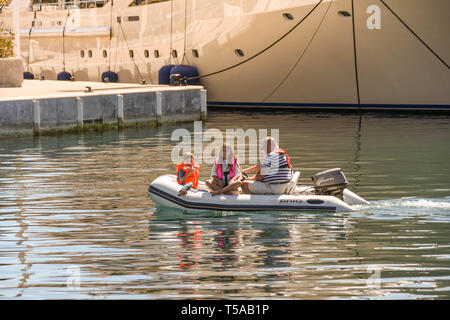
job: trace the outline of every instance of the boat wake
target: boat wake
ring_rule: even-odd
[[[410,198],[406,198],[387,200],[371,201],[369,205],[360,205],[354,206],[358,213],[365,213],[372,214],[376,216],[396,216],[401,217],[419,215],[437,215],[446,217],[450,220],[450,197],[430,199],[422,198]]]

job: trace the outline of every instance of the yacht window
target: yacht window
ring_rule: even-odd
[[[240,49],[235,49],[235,54],[240,57],[244,57],[244,52]]]
[[[168,1],[170,0],[133,0],[129,5],[129,7],[137,6],[141,6],[151,4],[162,2]]]
[[[349,17],[352,15],[347,11],[338,11],[338,14],[343,17]]]
[[[283,17],[287,20],[292,20],[294,19],[292,15],[289,13],[283,13]]]

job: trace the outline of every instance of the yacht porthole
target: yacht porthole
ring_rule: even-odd
[[[173,58],[177,58],[177,50],[172,50],[172,56]]]
[[[235,54],[239,57],[244,57],[244,52],[240,49],[235,49]]]
[[[144,50],[144,54],[145,58],[149,58],[149,51],[148,50]]]
[[[352,15],[347,11],[338,11],[338,15],[342,16],[343,17],[349,17]]]
[[[192,53],[193,57],[198,58],[199,56],[198,50],[194,49],[193,48]]]
[[[283,17],[287,20],[292,20],[295,18],[289,13],[283,13]]]
[[[88,50],[88,57],[90,57],[91,59],[92,55],[92,50]]]
[[[160,54],[159,56],[159,50],[154,50],[154,56],[155,58],[159,58]]]
[[[133,50],[129,50],[129,54],[130,58],[134,58],[134,51]]]
[[[82,51],[81,49],[80,54],[81,58],[83,58],[85,54],[83,49]]]

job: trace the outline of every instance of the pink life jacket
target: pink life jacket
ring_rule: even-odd
[[[220,180],[221,179],[223,178],[222,173],[222,164],[219,163],[219,159],[217,157],[216,162],[216,170],[217,176]],[[233,164],[232,168],[229,173],[229,177],[230,179],[234,177],[235,175],[235,168],[236,162],[233,158]]]

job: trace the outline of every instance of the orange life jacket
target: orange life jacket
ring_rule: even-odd
[[[177,178],[177,182],[180,184],[184,184],[191,182],[193,183],[193,188],[197,188],[199,183],[199,177],[200,165],[194,164],[195,165],[185,164],[178,164],[180,165],[176,165],[176,171],[178,176],[179,169],[180,170],[184,173],[183,176],[192,168],[194,168],[194,171],[190,173],[184,181],[185,182],[181,183]]]
[[[286,160],[288,167],[292,169],[291,161],[289,156],[285,150],[283,149],[278,149],[273,152],[277,152],[281,154],[285,155],[286,159]]]

